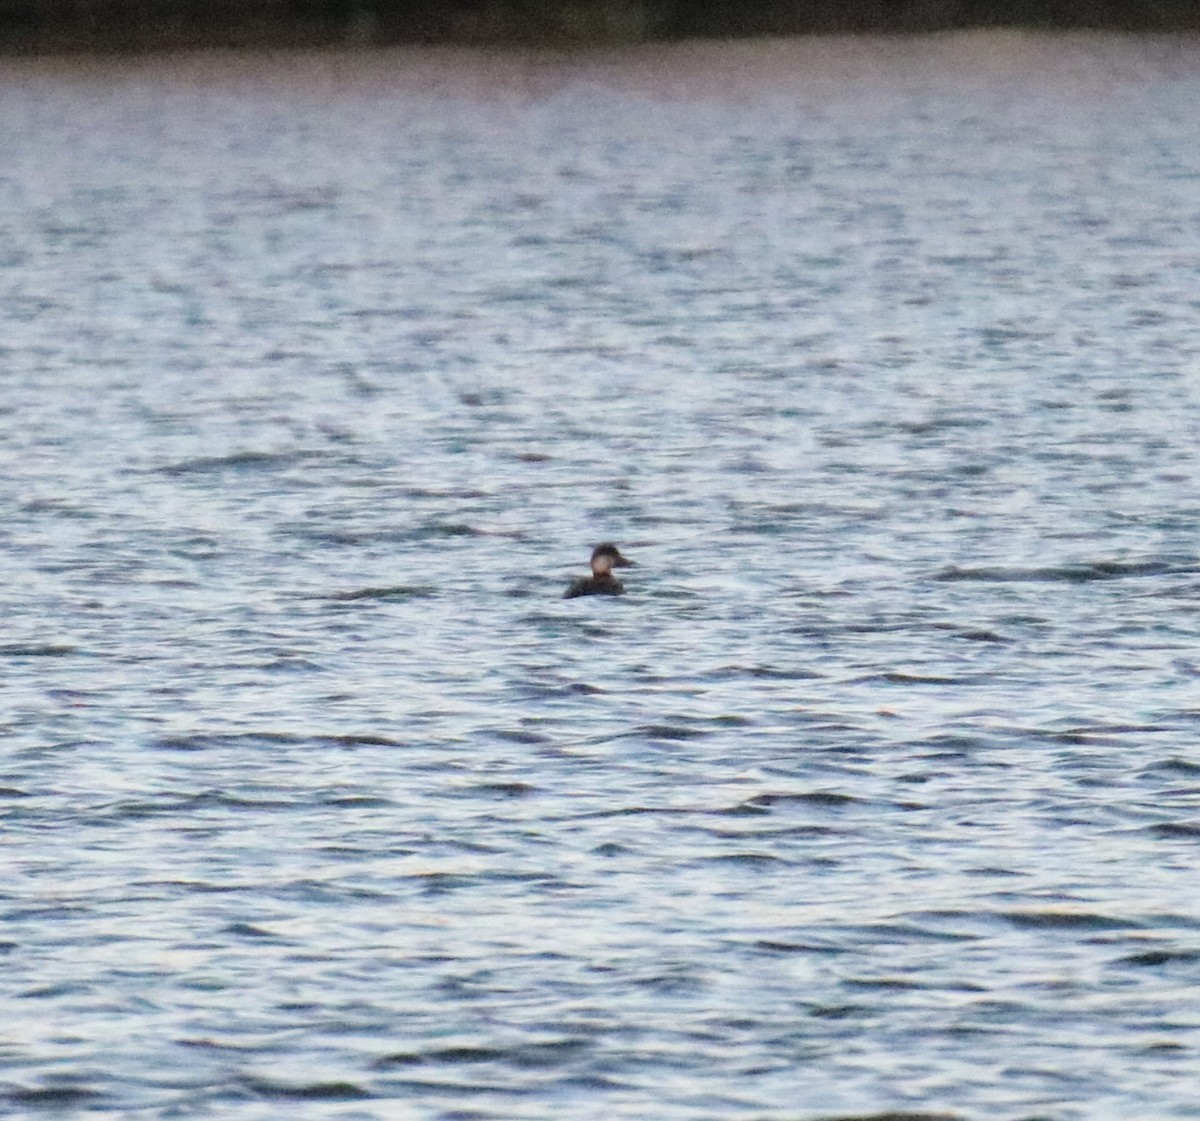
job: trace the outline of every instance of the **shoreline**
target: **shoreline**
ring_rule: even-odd
[[[74,0],[0,0],[0,57],[75,55],[137,55],[213,49],[280,50],[358,47],[367,49],[424,45],[564,50],[768,36],[856,35],[905,35],[972,30],[1087,31],[1194,34],[1200,31],[1200,4],[1169,0],[1155,5],[1095,4],[1094,0],[1060,0],[1039,6],[1037,19],[1028,18],[1029,7],[1018,0],[917,0],[885,7],[875,0],[814,3],[778,0],[753,6],[720,0],[687,4],[674,0],[470,0],[458,4],[420,0],[401,5],[378,0],[251,0],[200,5],[189,0]]]

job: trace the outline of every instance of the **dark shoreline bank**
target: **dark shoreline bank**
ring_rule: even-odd
[[[733,0],[433,0],[5,0],[0,0],[0,55],[137,53],[212,48],[282,49],[345,46],[380,47],[410,44],[583,48],[695,38],[731,38],[760,35],[923,33],[981,28],[1147,32],[1200,32],[1200,5],[1193,0],[843,0],[763,0],[738,3]]]

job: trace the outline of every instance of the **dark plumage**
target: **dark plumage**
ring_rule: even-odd
[[[635,564],[623,556],[613,543],[604,543],[596,546],[592,553],[591,562],[592,575],[588,577],[580,577],[573,581],[564,594],[564,598],[572,598],[584,595],[622,595],[625,590],[623,584],[610,573],[614,567],[629,567]]]

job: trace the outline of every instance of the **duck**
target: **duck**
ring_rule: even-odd
[[[596,546],[592,553],[590,563],[592,576],[574,579],[562,597],[567,599],[587,595],[620,595],[625,593],[624,585],[612,575],[612,568],[634,566],[634,562],[623,556],[615,544],[603,543]]]

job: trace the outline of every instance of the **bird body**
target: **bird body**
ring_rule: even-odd
[[[564,598],[573,598],[585,595],[622,595],[625,590],[624,585],[611,574],[614,567],[631,567],[634,563],[623,556],[614,544],[604,543],[595,547],[590,561],[592,576],[576,578],[564,593]]]

